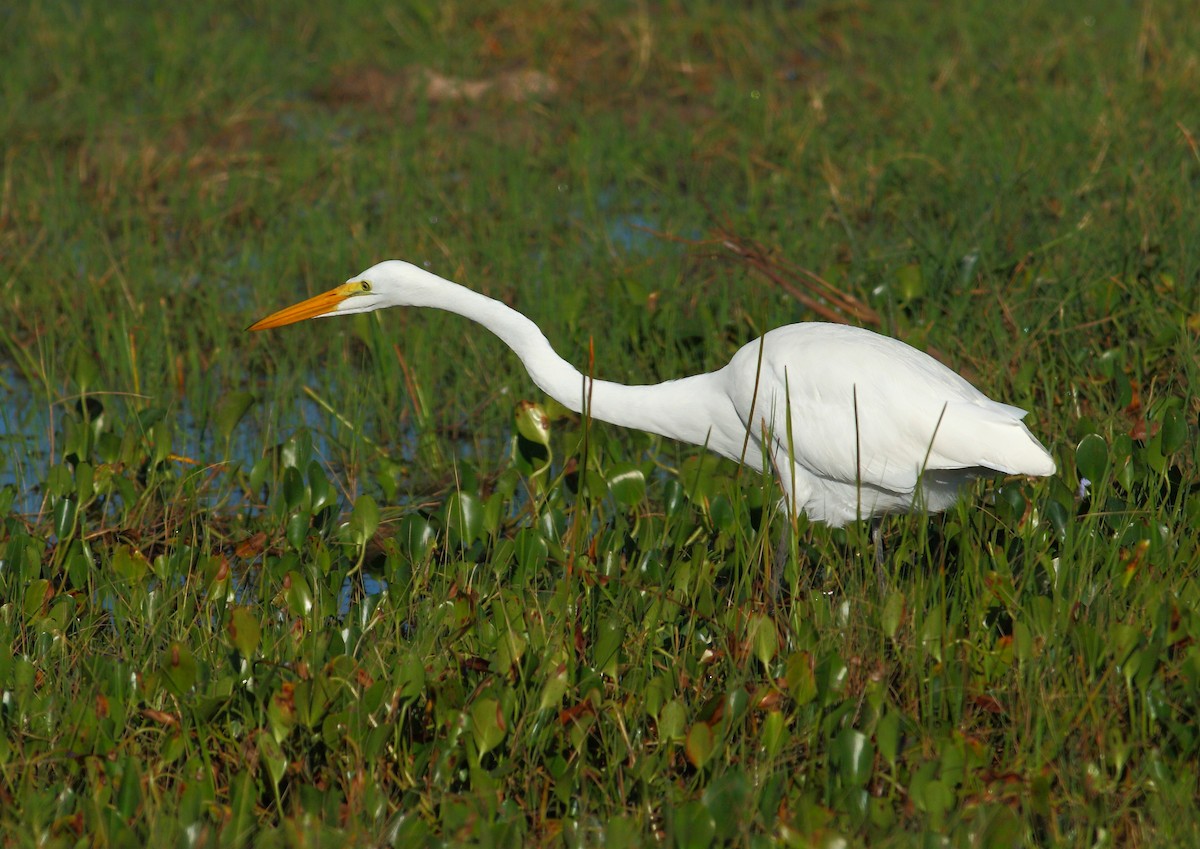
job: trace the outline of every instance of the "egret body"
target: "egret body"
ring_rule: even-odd
[[[934,358],[900,341],[864,329],[826,323],[800,323],[777,328],[737,350],[727,365],[716,371],[650,385],[627,385],[588,378],[558,355],[535,323],[506,305],[405,262],[393,260],[377,264],[338,287],[260,320],[250,330],[268,329],[311,318],[366,312],[393,306],[431,307],[455,313],[486,327],[516,353],[539,389],[576,413],[586,411],[594,419],[704,446],[732,460],[770,464],[794,510],[833,526],[894,512],[943,510],[953,504],[962,486],[974,477],[1004,475],[1050,476],[1056,470],[1054,460],[1022,422],[1026,411],[991,399]]]

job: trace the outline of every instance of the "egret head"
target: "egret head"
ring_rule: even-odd
[[[390,306],[422,306],[430,304],[430,298],[436,290],[450,284],[406,261],[388,260],[375,265],[331,290],[274,313],[251,325],[248,330],[263,330],[282,326],[313,318],[367,312]]]

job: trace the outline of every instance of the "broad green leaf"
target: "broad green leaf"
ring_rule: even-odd
[[[506,735],[507,727],[501,712],[500,703],[495,698],[482,698],[476,700],[470,710],[472,731],[480,757],[500,744]]]
[[[257,650],[261,635],[260,625],[253,608],[240,606],[233,609],[227,627],[227,632],[231,642],[243,658],[252,658]]]
[[[444,521],[451,543],[467,547],[481,538],[483,525],[483,513],[481,501],[472,494],[460,491],[454,493],[448,498],[444,508]]]
[[[173,642],[161,653],[159,666],[165,681],[176,696],[183,697],[187,695],[195,683],[198,669],[196,661],[187,646],[179,642]]]
[[[831,746],[831,756],[845,785],[855,787],[864,787],[871,776],[871,769],[874,757],[874,749],[868,737],[859,731],[851,728],[844,728],[834,740]]]
[[[714,846],[716,835],[716,826],[709,808],[699,800],[692,800],[674,809],[672,820],[674,841],[677,849],[709,849]]]
[[[213,419],[218,434],[227,442],[231,439],[237,425],[254,402],[256,397],[251,393],[246,391],[233,391],[225,394],[219,403],[214,414]]]
[[[360,546],[372,539],[379,525],[379,509],[374,499],[370,495],[362,494],[355,500],[351,520],[355,542]]]
[[[522,400],[516,407],[514,417],[516,428],[521,437],[544,448],[549,448],[550,420],[545,411],[540,405]]]
[[[1076,466],[1080,475],[1095,484],[1100,483],[1104,478],[1109,467],[1108,447],[1103,437],[1097,434],[1089,434],[1080,441],[1076,450]]]
[[[646,489],[645,475],[639,467],[631,463],[622,463],[614,466],[608,477],[608,487],[615,501],[620,504],[629,507],[638,506],[644,498]]]
[[[706,722],[697,722],[689,729],[685,744],[685,751],[689,760],[695,767],[700,768],[706,765],[714,750],[714,736],[712,728]]]

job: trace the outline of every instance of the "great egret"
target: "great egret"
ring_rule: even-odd
[[[1050,476],[1057,470],[1053,459],[1022,422],[1025,410],[991,400],[953,370],[901,341],[859,328],[826,323],[801,323],[777,328],[738,350],[727,365],[716,371],[650,385],[629,385],[589,379],[559,356],[533,321],[504,304],[403,261],[391,260],[373,266],[344,284],[258,321],[249,330],[264,330],[312,318],[366,312],[393,306],[433,307],[458,314],[487,328],[514,351],[540,389],[576,413],[586,410],[595,419],[701,445],[735,461],[760,461],[771,464],[792,508],[832,527],[893,512],[944,510],[954,502],[962,486],[973,477],[1004,475]]]

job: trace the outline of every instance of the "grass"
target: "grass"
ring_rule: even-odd
[[[951,845],[1176,846],[1198,842],[1200,659],[1196,336],[1200,328],[1199,23],[1187,3],[859,4],[577,4],[522,2],[281,7],[276,4],[31,4],[0,16],[6,55],[0,111],[0,343],[0,485],[0,841],[4,846],[129,845]],[[764,604],[763,582],[781,527],[771,483],[689,447],[551,414],[549,434],[532,429],[519,402],[546,403],[501,344],[451,316],[397,311],[250,336],[249,322],[392,255],[421,263],[527,311],[564,355],[604,376],[641,383],[715,367],[766,327],[813,317],[782,285],[809,270],[861,304],[884,331],[936,352],[993,396],[1024,407],[1060,463],[1054,479],[983,484],[945,517],[889,519],[884,530],[894,557],[882,587],[864,529],[801,528],[777,616]],[[499,86],[475,101],[446,95],[429,76],[486,82],[531,69],[553,81],[535,93]]]

